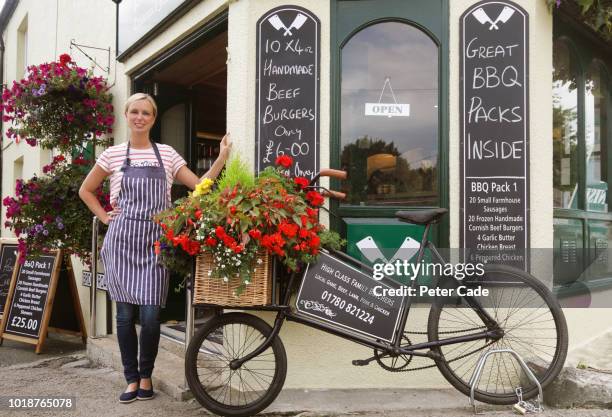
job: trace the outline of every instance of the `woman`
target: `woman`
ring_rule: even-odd
[[[119,401],[126,404],[137,399],[148,400],[154,396],[151,378],[160,338],[160,308],[164,307],[168,289],[168,271],[159,263],[154,251],[154,243],[161,235],[161,228],[152,221],[152,216],[171,206],[170,189],[174,179],[193,190],[200,180],[186,165],[185,161],[171,146],[152,142],[149,135],[157,114],[157,108],[152,96],[138,92],[127,99],[124,112],[130,133],[129,142],[109,147],[103,152],[81,186],[79,195],[92,212],[109,227],[100,253],[105,269],[108,291],[117,308],[117,334],[125,376],[128,386]],[[216,178],[224,165],[232,146],[228,133],[221,141],[219,156],[210,169],[202,178]],[[112,211],[107,213],[99,203],[94,193],[103,180],[110,175]],[[136,306],[139,306],[141,330],[140,339],[140,357],[137,361],[138,342],[135,328]]]

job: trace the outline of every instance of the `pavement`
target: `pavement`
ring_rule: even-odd
[[[194,400],[180,401],[158,390],[156,397],[151,401],[139,401],[129,404],[121,404],[116,400],[125,387],[123,376],[120,372],[110,367],[96,365],[87,358],[86,352],[74,337],[52,334],[49,339],[44,354],[36,355],[32,346],[6,340],[0,348],[0,402],[8,396],[69,396],[75,399],[76,407],[72,410],[43,410],[14,411],[0,405],[0,416],[89,416],[93,417],[118,416],[178,416],[185,417],[210,415]],[[360,416],[364,417],[473,416],[466,397],[452,390],[308,390],[285,390],[267,411],[261,414],[267,417],[287,417]],[[542,416],[612,417],[612,409],[555,409],[547,407]],[[485,416],[513,416],[511,408],[479,405]]]

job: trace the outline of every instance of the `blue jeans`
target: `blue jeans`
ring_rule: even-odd
[[[158,351],[160,336],[160,311],[161,307],[158,305],[138,305],[120,302],[116,302],[117,308],[116,320],[117,326],[117,334],[121,355],[125,378],[128,383],[136,382],[141,378],[150,378],[153,372],[154,364]],[[140,356],[137,361],[138,346],[138,341],[135,326],[137,306],[139,309],[139,316],[141,328],[140,339]]]

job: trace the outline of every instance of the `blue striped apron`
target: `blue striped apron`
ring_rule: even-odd
[[[152,221],[152,216],[168,208],[166,174],[158,148],[154,142],[151,143],[160,166],[130,166],[130,145],[128,141],[126,157],[121,168],[123,175],[117,204],[121,211],[110,223],[100,254],[105,270],[105,276],[109,295],[113,301],[142,305],[158,305],[165,306],[168,289],[169,273],[159,262],[154,250],[154,242],[160,238],[162,232],[160,227]]]

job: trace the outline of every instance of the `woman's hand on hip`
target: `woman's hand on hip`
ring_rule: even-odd
[[[106,217],[102,219],[100,219],[103,223],[107,225],[119,214],[120,210],[119,208],[113,208],[113,210],[109,212],[106,213]]]

